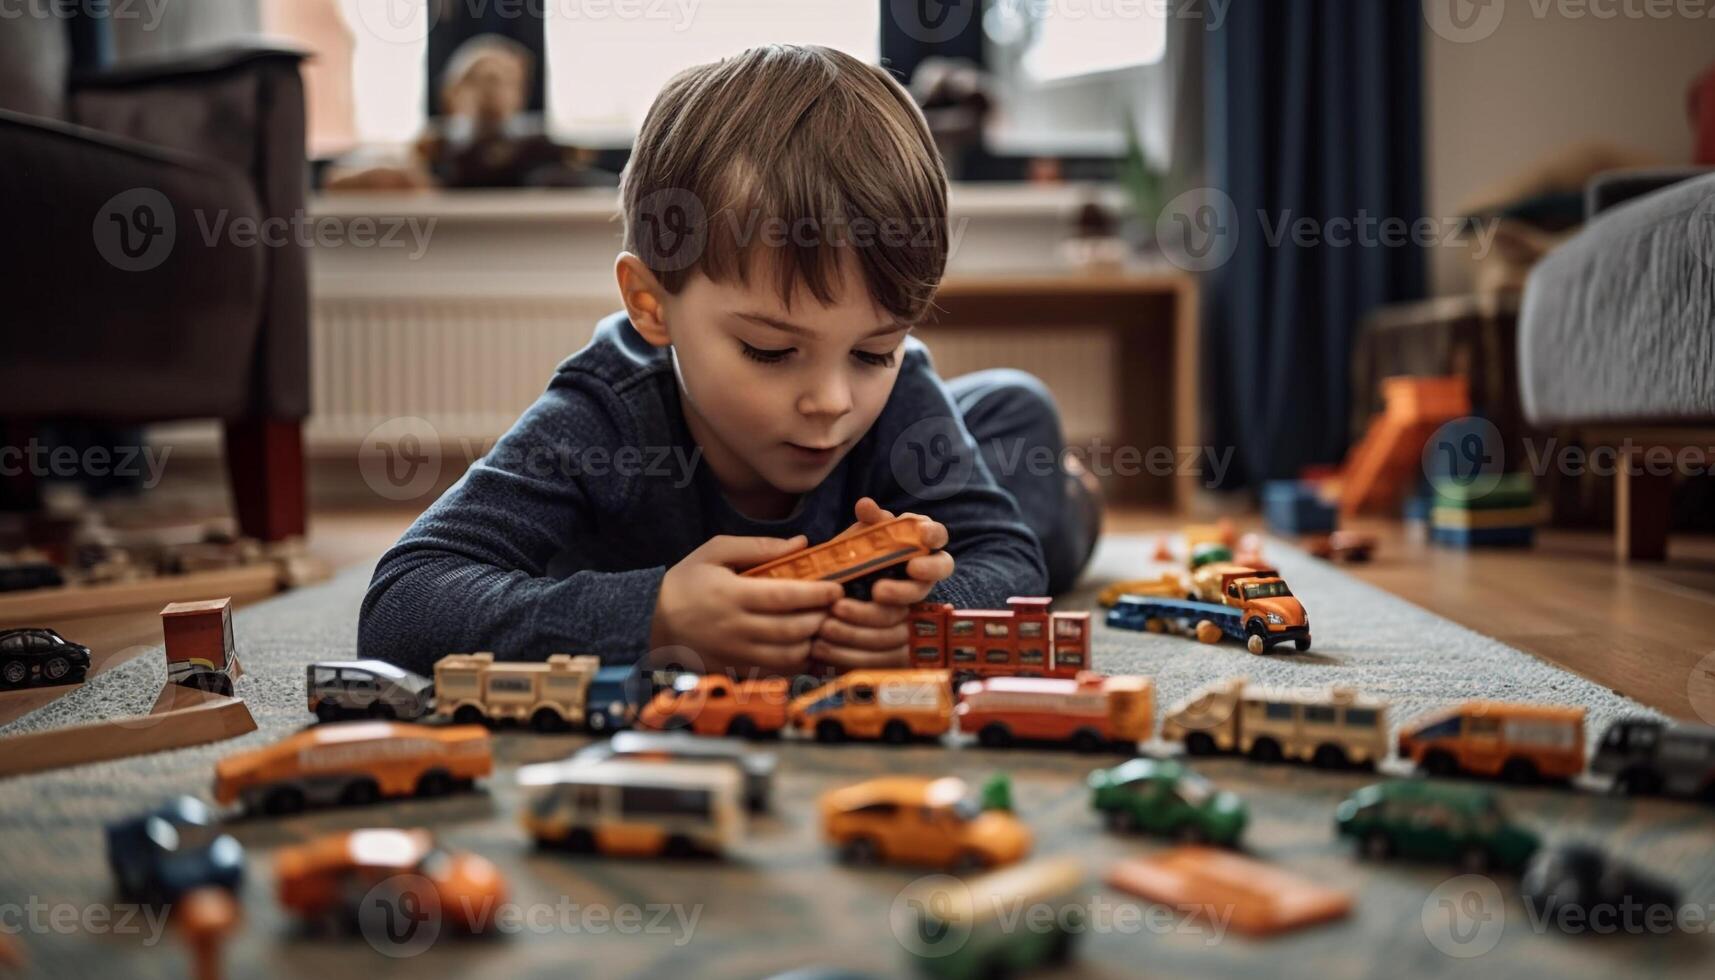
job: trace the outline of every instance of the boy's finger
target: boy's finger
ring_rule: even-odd
[[[869,524],[880,523],[894,518],[893,514],[882,508],[873,498],[865,496],[858,501],[854,509],[857,520],[862,523]]]
[[[848,598],[843,598],[834,604],[832,612],[835,617],[853,625],[877,628],[894,626],[903,622],[909,611],[905,606],[892,604],[885,605]]]
[[[903,623],[892,626],[875,628],[858,626],[830,617],[821,624],[817,634],[819,638],[835,645],[855,649],[873,651],[887,651],[906,645],[909,632]]]
[[[710,539],[696,550],[699,557],[707,561],[741,571],[793,553],[806,547],[807,539],[803,534],[785,539],[767,537],[720,535]]]
[[[938,582],[952,575],[955,567],[955,562],[952,556],[945,552],[937,552],[911,559],[906,566],[906,572],[910,579],[920,582]]]
[[[811,647],[811,656],[818,661],[838,668],[849,669],[907,667],[909,660],[906,648],[902,645],[893,651],[881,652],[854,649],[831,644],[824,640],[816,640]]]
[[[737,584],[738,606],[748,611],[758,613],[782,613],[806,610],[825,610],[845,595],[843,586],[833,582],[759,579],[755,580],[741,579]]]
[[[790,644],[808,640],[815,635],[828,617],[823,611],[768,615],[753,614],[742,617],[733,628],[738,638],[761,644]]]
[[[904,606],[924,600],[933,587],[933,582],[897,579],[887,579],[876,583],[872,590],[872,600],[879,604]]]
[[[940,550],[946,546],[950,538],[946,527],[940,523],[926,518],[920,518],[923,522],[922,537],[924,544],[932,550]]]

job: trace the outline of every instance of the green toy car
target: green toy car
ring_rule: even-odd
[[[1364,856],[1379,859],[1396,855],[1413,859],[1456,864],[1469,871],[1497,870],[1521,871],[1541,842],[1536,834],[1509,822],[1494,792],[1483,788],[1410,778],[1366,786],[1341,803],[1336,810],[1337,834],[1357,841]]]
[[[1137,758],[1111,769],[1094,771],[1087,779],[1092,791],[1092,808],[1103,814],[1107,827],[1117,831],[1141,831],[1172,836],[1186,842],[1206,842],[1227,846],[1235,846],[1249,817],[1244,801],[1231,792],[1217,790],[1207,779],[1176,762]]]
[[[1195,570],[1214,562],[1232,562],[1234,558],[1233,552],[1225,545],[1214,542],[1206,542],[1196,546],[1191,553],[1189,563],[1191,569]]]

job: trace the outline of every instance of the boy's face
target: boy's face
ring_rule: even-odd
[[[664,310],[690,426],[713,470],[730,494],[802,493],[817,486],[871,426],[887,401],[896,378],[908,328],[874,303],[853,261],[845,261],[834,301],[824,306],[806,289],[799,288],[788,307],[767,269],[754,269],[749,282],[716,282],[697,272],[677,294],[665,298]]]

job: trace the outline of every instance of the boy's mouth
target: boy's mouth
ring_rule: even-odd
[[[785,443],[795,456],[807,462],[814,463],[824,463],[832,460],[840,448],[839,444],[822,447],[805,445],[792,442]]]

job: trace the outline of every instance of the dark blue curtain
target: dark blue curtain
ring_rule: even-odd
[[[1352,352],[1360,319],[1379,304],[1421,297],[1425,283],[1425,252],[1415,244],[1330,244],[1326,234],[1358,236],[1329,221],[1415,221],[1422,216],[1421,14],[1419,0],[1271,0],[1233,3],[1224,22],[1207,36],[1205,101],[1209,181],[1232,198],[1238,232],[1234,255],[1205,279],[1205,389],[1212,444],[1236,449],[1227,488],[1254,485],[1264,479],[1294,476],[1305,464],[1338,462],[1347,448]],[[1288,236],[1271,245],[1269,235],[1304,217],[1312,220],[1320,238],[1308,246]]]
[[[903,84],[908,84],[918,65],[931,56],[965,59],[980,66],[985,63],[982,23],[985,4],[982,0],[878,0],[881,8],[881,29],[880,48],[882,64]]]
[[[65,20],[69,45],[70,67],[73,72],[98,70],[112,65],[115,54],[109,18],[111,11],[111,0],[57,0],[60,11]]]

